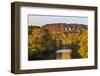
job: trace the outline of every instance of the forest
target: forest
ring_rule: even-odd
[[[87,25],[75,24],[70,24],[71,26],[58,23],[56,24],[57,25],[53,24],[53,27],[52,24],[51,24],[40,27],[41,26],[29,25],[28,28],[28,60],[45,60],[56,59],[56,51],[60,49],[72,49],[71,58],[71,59],[80,58],[88,58],[88,30]],[[51,27],[55,28],[54,29],[54,31],[50,28]]]

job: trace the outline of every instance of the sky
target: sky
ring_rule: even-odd
[[[57,23],[68,23],[66,24],[72,23],[83,24],[88,25],[88,17],[84,17],[76,16],[77,17],[73,16],[56,16],[42,15],[28,15],[28,24],[31,25],[41,26],[46,24]]]

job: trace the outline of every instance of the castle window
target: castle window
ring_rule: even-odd
[[[63,30],[67,31],[70,29],[66,28]]]

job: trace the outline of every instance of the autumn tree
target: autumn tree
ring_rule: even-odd
[[[50,40],[52,40],[49,34],[48,30],[47,30],[43,28],[38,27],[34,26],[36,27],[32,26],[30,28],[29,26],[29,31],[30,33],[28,35],[28,46],[29,54],[32,55],[39,53],[40,54],[46,51],[47,52],[51,50],[52,50],[52,41]],[[38,54],[38,56],[39,56],[39,55]]]
[[[79,45],[80,45],[79,51],[78,51],[80,56],[84,58],[87,58],[88,56],[88,34],[87,30],[83,30],[83,31],[80,36],[80,41]]]

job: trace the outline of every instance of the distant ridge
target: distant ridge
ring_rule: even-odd
[[[77,30],[81,31],[86,28],[87,28],[87,25],[81,24],[73,24],[59,23],[53,23],[51,24],[47,24],[42,26],[42,28],[48,29],[49,32],[63,32],[65,29],[66,31]]]

